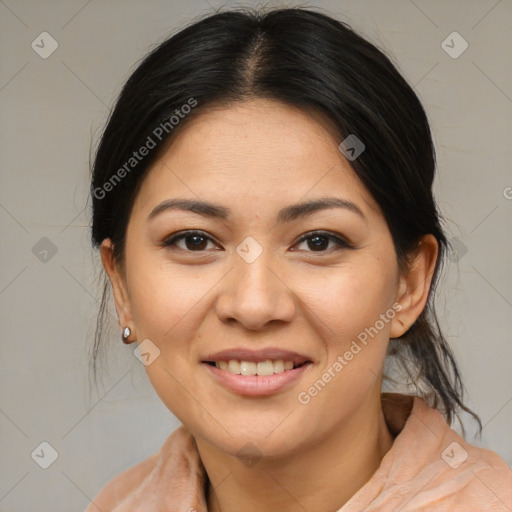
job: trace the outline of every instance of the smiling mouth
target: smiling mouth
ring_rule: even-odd
[[[261,376],[267,376],[284,373],[306,365],[311,364],[311,361],[306,361],[296,364],[292,361],[287,361],[282,359],[276,360],[268,359],[260,362],[248,361],[240,361],[232,359],[228,361],[204,361],[207,365],[214,366],[219,369],[235,375],[241,375],[252,376],[256,375]]]

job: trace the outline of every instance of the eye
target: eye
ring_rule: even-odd
[[[161,244],[165,247],[169,247],[176,246],[184,250],[192,252],[200,252],[206,250],[206,246],[208,241],[214,241],[211,237],[206,236],[206,234],[200,231],[189,230],[191,231],[185,231],[164,240]],[[182,240],[186,241],[185,242],[185,247],[180,247],[177,242]]]
[[[207,250],[208,241],[214,242],[214,240],[201,231],[193,230],[189,230],[174,235],[166,239],[162,242],[162,246],[167,247],[177,247],[189,252],[201,252]],[[313,252],[327,252],[330,242],[335,243],[331,249],[349,249],[353,247],[345,240],[331,233],[323,231],[317,231],[308,234],[300,239],[298,243],[308,242],[308,248]],[[184,241],[184,246],[179,245],[180,241]]]
[[[298,243],[308,242],[308,247],[313,250],[310,252],[326,252],[330,242],[333,242],[335,245],[334,249],[348,249],[353,248],[348,242],[337,236],[331,233],[323,231],[317,231],[308,234],[300,239]]]

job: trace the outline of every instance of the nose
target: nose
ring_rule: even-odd
[[[296,297],[286,282],[286,277],[280,273],[277,265],[270,266],[271,262],[264,251],[255,261],[248,263],[236,254],[234,267],[224,281],[216,303],[216,310],[218,318],[224,322],[238,323],[251,330],[260,330],[272,323],[289,322],[294,318],[296,307]]]

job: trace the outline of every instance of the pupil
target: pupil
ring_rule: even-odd
[[[314,241],[318,241],[321,243],[314,243],[313,246],[315,248],[324,248],[321,246],[325,245],[326,237],[325,237],[321,235],[316,235],[309,240]]]
[[[204,237],[203,237],[200,235],[191,235],[187,238],[195,240],[194,241],[192,245],[194,249],[195,248],[202,248],[202,244],[204,244]],[[200,241],[203,240],[202,242]]]

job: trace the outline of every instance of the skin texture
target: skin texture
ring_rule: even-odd
[[[401,336],[422,312],[426,302],[437,255],[437,243],[432,235],[424,236],[406,274],[400,274],[391,235],[378,206],[337,147],[339,143],[318,117],[274,101],[258,99],[210,110],[189,122],[150,170],[136,198],[127,229],[124,266],[115,263],[109,238],[101,246],[102,260],[112,285],[121,327],[131,327],[130,341],[150,339],[161,353],[146,369],[149,379],[163,402],[194,436],[211,484],[207,508],[212,511],[300,510],[331,511],[341,507],[374,473],[393,441],[385,423],[380,404],[382,370],[389,338]],[[274,346],[306,355],[314,362],[291,387],[266,397],[243,397],[215,382],[201,361],[210,352],[233,348],[259,349]],[[354,339],[398,303],[401,308],[307,405],[298,402],[298,394],[308,390],[349,348]],[[363,211],[366,221],[348,209],[329,208],[281,225],[276,222],[277,212],[285,206],[327,196],[351,200]],[[231,208],[230,219],[211,219],[192,212],[168,210],[150,220],[146,218],[157,204],[171,198],[201,199]],[[191,240],[182,239],[169,248],[161,245],[171,234],[190,229],[201,230],[206,238],[198,251]],[[250,235],[264,251],[251,264],[240,257],[235,248]],[[354,248],[339,247],[327,238],[318,249],[311,238],[299,241],[314,230],[324,230],[347,240]],[[249,466],[236,455],[250,442],[259,453],[256,462]]]

